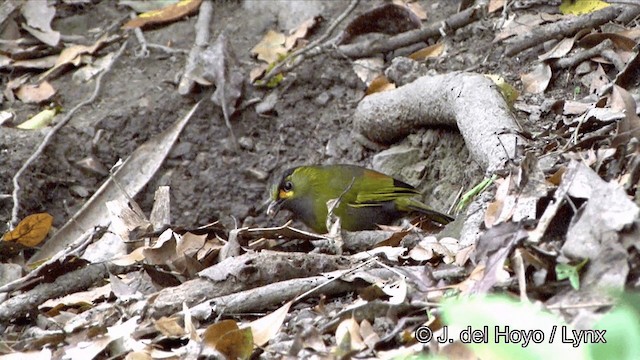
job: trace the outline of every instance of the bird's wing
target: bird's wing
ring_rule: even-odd
[[[419,192],[412,188],[393,186],[388,187],[376,188],[365,188],[358,192],[354,203],[349,204],[354,207],[371,206],[380,206],[384,202],[395,200],[399,198],[416,196]]]

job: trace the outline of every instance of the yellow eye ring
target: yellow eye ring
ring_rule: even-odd
[[[293,191],[285,191],[281,189],[279,192],[278,197],[281,199],[287,199],[293,196]]]

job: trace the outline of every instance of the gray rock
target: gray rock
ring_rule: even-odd
[[[394,177],[402,177],[405,182],[416,182],[417,179],[410,179],[405,176],[415,173],[415,166],[417,166],[421,159],[421,153],[419,149],[405,145],[398,145],[383,151],[374,156],[372,160],[372,167],[376,170]]]

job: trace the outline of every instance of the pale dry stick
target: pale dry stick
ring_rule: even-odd
[[[282,61],[275,66],[264,76],[262,80],[264,83],[268,83],[272,78],[286,67],[284,70],[289,71],[296,67],[303,61],[308,58],[311,58],[320,54],[327,48],[334,44],[335,38],[328,41],[321,45],[331,34],[335,29],[355,8],[358,4],[360,0],[352,0],[348,7],[335,19],[324,34],[306,46],[295,51]],[[291,63],[287,62],[292,59]],[[308,53],[306,57],[304,55]]]
[[[576,54],[576,55],[566,58],[558,59],[549,63],[552,69],[556,69],[569,68],[575,66],[584,61],[592,58],[599,55],[602,55],[603,52],[608,49],[612,49],[614,44],[611,39],[606,39],[599,44],[591,48]]]
[[[513,39],[513,42],[508,45],[505,51],[505,55],[509,57],[514,56],[523,51],[543,43],[548,40],[560,37],[560,36],[569,37],[574,35],[582,29],[589,28],[595,28],[613,20],[623,12],[624,8],[619,6],[610,6],[594,12],[554,23],[548,24],[540,27],[534,32],[521,34]]]
[[[135,52],[135,56],[138,58],[144,58],[148,56],[149,55],[149,51],[147,47],[147,42],[144,36],[140,27],[133,28],[136,38],[140,44],[141,48],[140,50]],[[137,17],[136,13],[132,11],[130,13],[130,18],[133,19]]]
[[[16,173],[12,180],[14,188],[12,193],[13,201],[13,206],[10,226],[12,230],[18,222],[18,216],[20,206],[19,201],[19,194],[21,189],[19,183],[19,179],[31,164],[40,156],[55,134],[70,121],[76,111],[82,107],[91,103],[96,99],[100,90],[103,76],[110,71],[117,60],[120,57],[127,45],[128,41],[126,39],[114,56],[110,64],[97,76],[94,90],[90,97],[73,107],[59,123],[57,123],[45,137],[36,150]]]
[[[343,277],[353,273],[356,271],[377,261],[377,257],[374,257],[358,265],[351,269],[346,270],[339,275],[332,279],[331,279],[324,283],[298,296],[292,300],[292,303],[295,303],[305,298],[320,289],[335,281],[339,280]]]
[[[190,53],[188,51],[183,49],[173,48],[167,46],[151,43],[147,43],[147,47],[151,49],[155,49],[160,50],[169,54],[186,54]]]
[[[339,206],[344,196],[352,187],[355,181],[355,176],[350,183],[343,191],[338,198],[327,201],[328,211],[326,221],[326,226],[329,233],[328,233],[327,237],[333,241],[335,249],[337,255],[342,255],[342,250],[344,243],[340,231],[341,227],[340,225],[341,219],[334,214],[335,209]],[[336,218],[336,221],[332,221],[333,218]]]
[[[512,261],[514,265],[513,267],[517,277],[518,281],[519,293],[521,302],[528,302],[529,300],[527,296],[527,285],[526,281],[524,261],[522,256],[522,252],[518,249],[516,249],[511,257],[511,261]]]
[[[614,302],[595,302],[595,303],[573,304],[566,305],[560,304],[550,305],[545,307],[546,309],[551,310],[558,310],[579,309],[597,307],[610,307],[616,305]]]
[[[195,26],[196,35],[194,43],[188,54],[182,77],[179,82],[178,91],[179,95],[186,95],[192,92],[195,85],[195,80],[191,77],[201,53],[205,48],[209,42],[210,36],[209,25],[210,27],[213,10],[213,3],[209,0],[204,0],[200,6],[197,20]]]

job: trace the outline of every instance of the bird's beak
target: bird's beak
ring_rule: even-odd
[[[276,199],[278,200],[273,200],[270,202],[266,213],[267,213],[268,216],[272,217],[276,215],[280,209],[284,200],[285,199]]]

